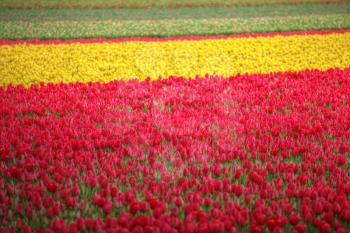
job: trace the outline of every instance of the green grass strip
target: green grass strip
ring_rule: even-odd
[[[241,6],[264,5],[289,4],[321,3],[330,3],[349,2],[346,0],[73,0],[75,1],[69,0],[0,0],[0,7],[3,8],[168,8],[191,7],[224,7]]]
[[[113,38],[126,37],[164,37],[171,36],[227,34],[261,32],[311,30],[334,29],[350,29],[350,4],[306,5],[282,6],[247,7],[227,8],[200,8],[135,10],[117,9],[91,9],[87,10],[75,9],[65,9],[5,10],[0,10],[0,39],[56,39],[90,38],[99,37]]]
[[[350,4],[306,4],[304,5],[285,5],[240,7],[224,8],[226,7],[216,8],[193,8],[159,9],[155,8],[147,9],[33,9],[29,10],[23,9],[0,9],[0,21],[57,21],[61,20],[70,21],[84,21],[89,20],[93,21],[114,20],[151,20],[174,19],[197,19],[220,18],[244,18],[257,17],[280,16],[322,15],[345,14],[350,14]]]

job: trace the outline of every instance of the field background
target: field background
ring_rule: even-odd
[[[350,28],[350,6],[349,1],[288,1],[294,4],[288,5],[272,4],[277,2],[286,3],[287,1],[260,1],[256,0],[246,1],[128,1],[74,1],[76,5],[72,4],[73,1],[38,1],[0,1],[0,35],[2,39],[57,39],[90,38],[102,37],[107,38],[134,37],[163,37],[172,36],[233,34],[259,32],[341,29]],[[197,7],[199,6],[216,6],[214,7]],[[246,5],[260,5],[258,6],[244,6]],[[316,4],[321,2],[325,4]],[[182,8],[173,8],[178,6]],[[187,8],[183,6],[192,6]]]
[[[167,8],[190,7],[217,7],[219,6],[224,7],[241,6],[264,5],[289,4],[325,3],[332,3],[349,2],[346,0],[225,0],[155,0],[82,0],[77,0],[73,1],[67,0],[0,0],[0,7],[11,8]]]
[[[41,232],[48,228],[56,232],[70,231],[99,232],[121,226],[133,232],[156,232],[162,230],[169,232],[210,232],[293,232],[350,232],[350,34],[350,30],[332,31],[327,30],[350,29],[350,1],[312,0],[149,0],[0,0],[0,232],[32,231]],[[142,41],[131,37],[156,37],[242,34],[242,38],[226,40],[217,39],[177,38],[173,40],[146,39]],[[248,33],[278,32],[263,36],[252,38]],[[109,44],[107,38],[130,38]],[[293,36],[279,32],[307,31]],[[85,38],[103,38],[86,42]]]

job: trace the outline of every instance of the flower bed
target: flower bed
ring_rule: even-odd
[[[57,232],[98,231],[123,232],[232,232],[294,231],[345,232],[350,226],[350,178],[349,174],[350,136],[350,68],[324,71],[281,72],[263,75],[240,75],[225,79],[217,76],[208,76],[191,80],[171,77],[165,80],[149,81],[116,81],[109,83],[94,83],[50,84],[30,87],[16,86],[0,87],[0,186],[0,218],[1,232],[6,229],[43,232],[49,229]],[[333,35],[329,37],[340,40],[345,36]],[[331,51],[340,44],[336,42]]]
[[[203,37],[192,37],[161,39],[132,39],[104,40],[100,39],[64,41],[29,41],[25,42],[21,41],[0,41],[0,61],[3,65],[0,70],[0,85],[3,86],[24,84],[28,86],[42,82],[48,83],[71,82],[107,82],[115,80],[145,79],[149,77],[155,80],[160,76],[167,77],[174,75],[185,77],[204,76],[209,73],[224,76],[247,73],[265,73],[285,71],[300,71],[308,69],[314,69],[325,70],[333,68],[347,68],[350,64],[350,35],[349,30],[335,31],[291,33],[273,33],[239,36]]]

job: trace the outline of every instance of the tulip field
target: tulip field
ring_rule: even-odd
[[[0,1],[0,232],[43,232],[192,233],[238,233],[291,232],[350,233],[350,4],[345,1],[230,0],[174,1],[118,1],[78,0],[75,4],[62,1],[29,0]],[[259,18],[270,22],[258,27],[254,26]],[[206,29],[205,23],[219,26]],[[217,12],[225,13],[226,17],[218,18]]]

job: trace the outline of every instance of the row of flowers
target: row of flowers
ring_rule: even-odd
[[[346,232],[350,226],[350,178],[349,174],[350,136],[350,68],[342,70],[291,72],[262,75],[240,75],[225,79],[213,75],[191,80],[172,77],[164,80],[150,81],[116,81],[109,83],[42,84],[28,88],[17,86],[0,87],[0,232],[14,231],[31,232],[73,232],[82,231],[139,232],[286,232]]]
[[[3,86],[23,84],[27,86],[34,83],[83,82],[107,82],[115,80],[127,80],[137,78],[143,80],[148,77],[152,79],[174,75],[186,77],[193,77],[197,75],[213,74],[227,76],[245,73],[266,73],[284,71],[299,71],[309,69],[317,69],[324,70],[332,68],[347,68],[350,64],[350,33],[346,31],[334,31],[334,33],[295,35],[243,37],[225,37],[221,38],[172,40],[158,41],[112,41],[94,40],[74,43],[50,44],[25,44],[21,42],[9,44],[3,43],[0,47],[0,62],[2,66],[0,70],[0,85]]]

